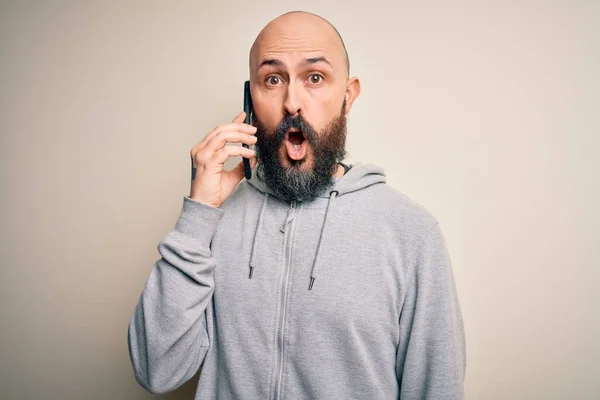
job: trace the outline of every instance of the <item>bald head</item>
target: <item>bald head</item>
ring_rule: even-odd
[[[292,51],[296,50],[301,51],[324,51],[330,54],[330,57],[337,61],[341,60],[347,76],[348,76],[350,67],[348,54],[343,39],[335,27],[327,20],[315,14],[302,11],[291,11],[276,18],[266,25],[256,38],[250,50],[249,61],[251,72],[257,68],[261,58],[266,53],[273,50],[281,50],[282,47]]]

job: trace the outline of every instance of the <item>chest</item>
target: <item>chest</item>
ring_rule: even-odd
[[[329,211],[325,219],[326,209],[295,207],[275,207],[261,217],[258,212],[243,212],[224,221],[225,225],[212,244],[212,252],[217,264],[215,271],[215,306],[225,305],[219,313],[230,321],[242,323],[240,315],[247,321],[250,314],[257,330],[263,330],[264,337],[269,337],[284,320],[285,328],[298,332],[314,330],[328,332],[334,336],[352,333],[356,339],[365,340],[372,336],[388,337],[392,343],[397,337],[399,309],[406,285],[406,267],[400,243],[385,222],[374,213],[373,218],[353,218],[352,208],[340,206]],[[313,287],[309,291],[310,277],[314,278]],[[249,278],[251,264],[253,268],[252,279]]]

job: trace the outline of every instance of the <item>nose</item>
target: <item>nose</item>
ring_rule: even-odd
[[[294,84],[290,83],[287,87],[285,100],[283,105],[284,107],[284,113],[293,117],[301,113],[301,109],[300,100],[298,94],[299,94]]]

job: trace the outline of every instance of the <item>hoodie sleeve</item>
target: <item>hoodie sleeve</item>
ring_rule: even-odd
[[[414,275],[406,290],[406,294],[400,317],[400,340],[397,354],[396,371],[402,400],[433,400],[442,399],[447,400],[464,399],[464,379],[466,368],[466,348],[463,321],[453,276],[451,263],[440,226],[436,223],[427,236],[418,257]]]
[[[128,336],[129,351],[136,379],[145,388],[153,393],[163,393],[176,389],[192,377],[198,370],[203,361],[208,349],[209,341],[206,324],[206,309],[214,290],[213,271],[216,265],[211,255],[210,244],[224,211],[220,209],[214,208],[184,197],[183,207],[174,229],[158,244],[158,250],[161,257],[155,264],[151,271],[145,287],[129,323]]]

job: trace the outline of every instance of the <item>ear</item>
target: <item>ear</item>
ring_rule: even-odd
[[[361,90],[360,85],[360,80],[356,77],[352,77],[348,79],[346,88],[345,99],[346,103],[345,114],[347,115],[350,111],[354,101],[359,95]]]

